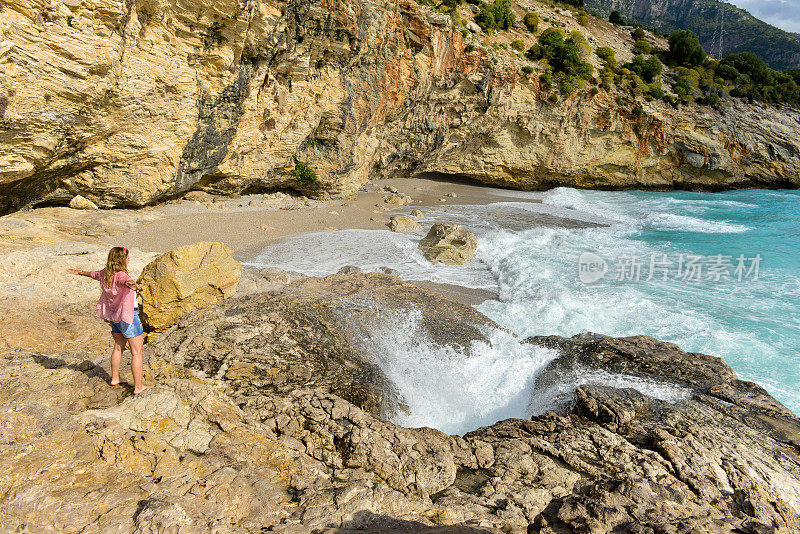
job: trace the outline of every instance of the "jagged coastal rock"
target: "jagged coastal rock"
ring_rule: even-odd
[[[110,528],[151,533],[168,527],[177,532],[306,532],[310,531],[501,532],[796,532],[800,527],[800,421],[757,385],[743,381],[719,358],[691,353],[647,337],[613,338],[588,333],[569,339],[552,336],[525,340],[560,352],[538,377],[533,396],[547,395],[556,378],[587,370],[640,380],[639,389],[588,384],[561,387],[548,412],[529,419],[508,419],[458,437],[427,428],[409,429],[396,426],[379,406],[396,397],[363,337],[389,313],[406,313],[410,305],[421,311],[421,323],[440,343],[463,343],[493,324],[473,309],[387,275],[355,273],[299,280],[271,292],[239,297],[191,313],[149,345],[150,362],[158,378],[155,390],[133,397],[128,389],[108,386],[107,368],[77,354],[47,357],[22,351],[6,354],[0,367],[0,471],[0,529],[13,532],[36,524],[44,531],[102,532]],[[654,383],[681,393],[666,401],[641,393]]]
[[[141,287],[139,294],[142,324],[149,330],[161,331],[173,325],[182,316],[197,309],[217,303],[235,294],[242,268],[240,263],[233,258],[231,249],[221,243],[209,242],[199,242],[177,248],[156,258],[144,268],[138,282]]]
[[[440,263],[447,265],[463,265],[470,262],[477,249],[477,240],[476,236],[459,225],[437,223],[432,226],[425,237],[419,242],[418,247],[425,258],[435,264]]]
[[[222,379],[234,385],[242,397],[254,398],[258,392],[266,390],[286,395],[297,389],[313,384],[316,389],[335,394],[377,417],[393,413],[399,408],[396,394],[378,366],[368,355],[368,341],[375,326],[410,309],[420,310],[426,317],[425,332],[440,344],[456,343],[468,346],[472,340],[485,339],[479,327],[494,324],[472,308],[445,299],[437,292],[420,288],[391,275],[379,274],[343,273],[324,278],[305,278],[276,291],[235,298],[184,317],[174,329],[168,331],[148,346],[154,360],[191,370],[203,376]]]
[[[92,0],[80,3],[9,0],[0,13],[0,130],[0,213],[35,204],[67,204],[77,194],[102,207],[141,206],[195,189],[224,194],[290,187],[317,196],[350,195],[371,177],[436,173],[521,189],[542,189],[560,185],[597,188],[712,189],[743,187],[797,187],[800,174],[800,112],[733,100],[716,109],[700,106],[672,107],[660,101],[644,102],[625,94],[580,92],[553,105],[543,95],[537,75],[521,72],[527,61],[508,51],[464,36],[449,17],[409,0],[327,3],[317,0],[284,3],[262,0],[159,2]],[[597,19],[582,27],[571,13],[537,2],[534,10],[565,29],[588,32],[593,46],[613,46],[620,61],[630,59],[633,40],[627,31]],[[292,174],[297,162],[307,163],[319,179],[314,184]],[[516,27],[517,37],[532,43],[530,35]],[[598,68],[601,60],[592,53],[588,59]]]

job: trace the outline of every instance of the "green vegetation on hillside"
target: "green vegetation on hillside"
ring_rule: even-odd
[[[536,32],[538,27],[539,19],[538,14],[531,12],[527,12],[523,18],[523,22],[527,29],[532,32]]]
[[[675,67],[673,74],[673,89],[680,103],[690,103],[695,102],[716,105],[727,95],[774,104],[783,104],[793,106],[800,106],[800,90],[798,86],[800,79],[793,70],[784,73],[773,70],[755,54],[747,52],[730,54],[720,61],[714,60],[706,56],[695,35],[686,30],[680,30],[673,33],[669,39],[670,50],[661,55],[669,65]]]
[[[722,41],[722,56],[732,53],[750,52],[760,57],[773,69],[782,70],[800,67],[800,36],[784,31],[754,17],[750,13],[731,4],[717,0],[652,0],[646,3],[638,2],[620,2],[616,0],[587,0],[586,5],[603,16],[607,16],[614,10],[618,10],[619,18],[645,26],[653,26],[660,31],[669,34],[677,30],[689,30],[698,36],[700,42],[707,52],[716,54],[718,50],[720,21],[724,10],[724,33]]]
[[[594,84],[592,95],[597,94],[599,88],[619,90],[652,99],[662,99],[674,105],[695,103],[717,105],[727,98],[736,97],[756,101],[800,107],[800,69],[793,69],[784,73],[773,70],[762,60],[751,52],[730,54],[720,61],[708,57],[697,36],[689,30],[676,30],[668,38],[669,50],[654,50],[643,28],[637,27],[631,31],[635,55],[632,61],[619,66],[613,48],[601,47],[594,51],[603,62],[597,78],[593,77],[593,66],[585,60],[593,51],[580,31],[573,31],[568,34],[561,28],[551,27],[543,31],[536,43],[524,53],[529,60],[544,63],[544,69],[539,78],[544,87],[555,87],[563,97]],[[480,6],[474,21],[485,31],[506,30],[513,26],[515,15],[511,8],[511,0],[499,0],[489,3],[478,0],[466,0]],[[522,19],[528,31],[535,32],[538,28],[539,16],[529,11]],[[495,47],[521,51],[524,45],[522,40],[516,39],[510,43],[494,43]],[[610,17],[616,24],[624,24],[621,14]],[[456,7],[461,0],[447,0],[442,4],[447,10],[450,1]],[[306,169],[299,164],[295,171],[307,175],[310,168]],[[550,93],[547,99],[553,102],[559,101],[558,94]],[[524,65],[522,73],[533,74],[533,68]],[[572,6],[581,5],[573,2],[558,2]],[[576,14],[583,12],[571,7]],[[667,86],[673,90],[664,93]]]
[[[746,52],[727,55],[716,68],[717,75],[724,80],[732,83],[734,87],[729,94],[735,96],[772,103],[784,103],[796,106],[800,105],[800,94],[797,89],[800,82],[800,69],[795,69],[782,73],[769,68],[764,61],[754,54]]]
[[[511,27],[515,19],[516,15],[511,9],[511,0],[496,0],[491,3],[484,2],[480,4],[478,13],[475,18],[476,24],[484,31],[501,29],[506,30]]]
[[[592,79],[592,65],[582,60],[582,48],[586,42],[580,32],[574,32],[566,39],[563,31],[553,28],[549,28],[540,35],[538,44],[533,45],[526,54],[531,61],[541,60],[547,64],[546,71],[539,77],[544,85],[555,85],[563,95],[568,95],[577,89],[585,88]]]
[[[664,67],[657,56],[646,57],[640,53],[630,62],[619,67],[613,48],[601,47],[594,51],[604,64],[599,73],[600,86],[608,91],[614,86],[633,95],[641,95],[647,98],[662,98],[664,94],[661,83],[660,76]]]
[[[706,59],[706,54],[699,42],[698,38],[691,31],[685,30],[677,30],[668,38],[669,48],[669,57],[675,64],[687,67],[693,67],[701,64]]]
[[[654,56],[647,58],[640,54],[635,56],[632,61],[622,66],[634,73],[648,83],[653,83],[662,72],[663,66],[658,57]]]
[[[650,43],[644,39],[640,39],[635,42],[634,47],[634,51],[638,54],[650,54],[652,50]]]

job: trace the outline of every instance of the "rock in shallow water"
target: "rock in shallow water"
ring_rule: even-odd
[[[365,341],[374,335],[378,326],[394,318],[405,317],[411,309],[422,313],[422,329],[431,339],[442,345],[454,344],[469,346],[472,341],[485,339],[481,327],[494,324],[471,307],[449,300],[436,291],[421,289],[394,276],[376,273],[364,274],[347,271],[322,279],[308,278],[286,286],[282,290],[236,298],[186,316],[147,348],[155,359],[195,371],[201,376],[225,379],[243,395],[256,395],[264,391],[287,394],[299,388],[312,387],[336,394],[375,416],[388,415],[398,408],[400,400],[380,369],[367,353]]]
[[[464,229],[459,225],[451,225],[438,223],[433,225],[426,236],[420,241],[418,246],[424,257],[433,263],[441,263],[447,265],[462,265],[470,262],[477,248],[477,239],[474,234]]]

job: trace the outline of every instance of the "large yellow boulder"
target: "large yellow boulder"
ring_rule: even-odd
[[[139,279],[141,300],[140,313],[143,324],[148,330],[161,331],[175,324],[182,315],[203,307],[215,304],[233,295],[236,289],[241,273],[241,264],[233,258],[231,249],[221,243],[213,242],[199,242],[180,247],[158,257],[145,267]]]

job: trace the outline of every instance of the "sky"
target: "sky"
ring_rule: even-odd
[[[791,32],[800,32],[800,0],[727,0],[731,3],[748,11],[757,18],[775,26]]]

